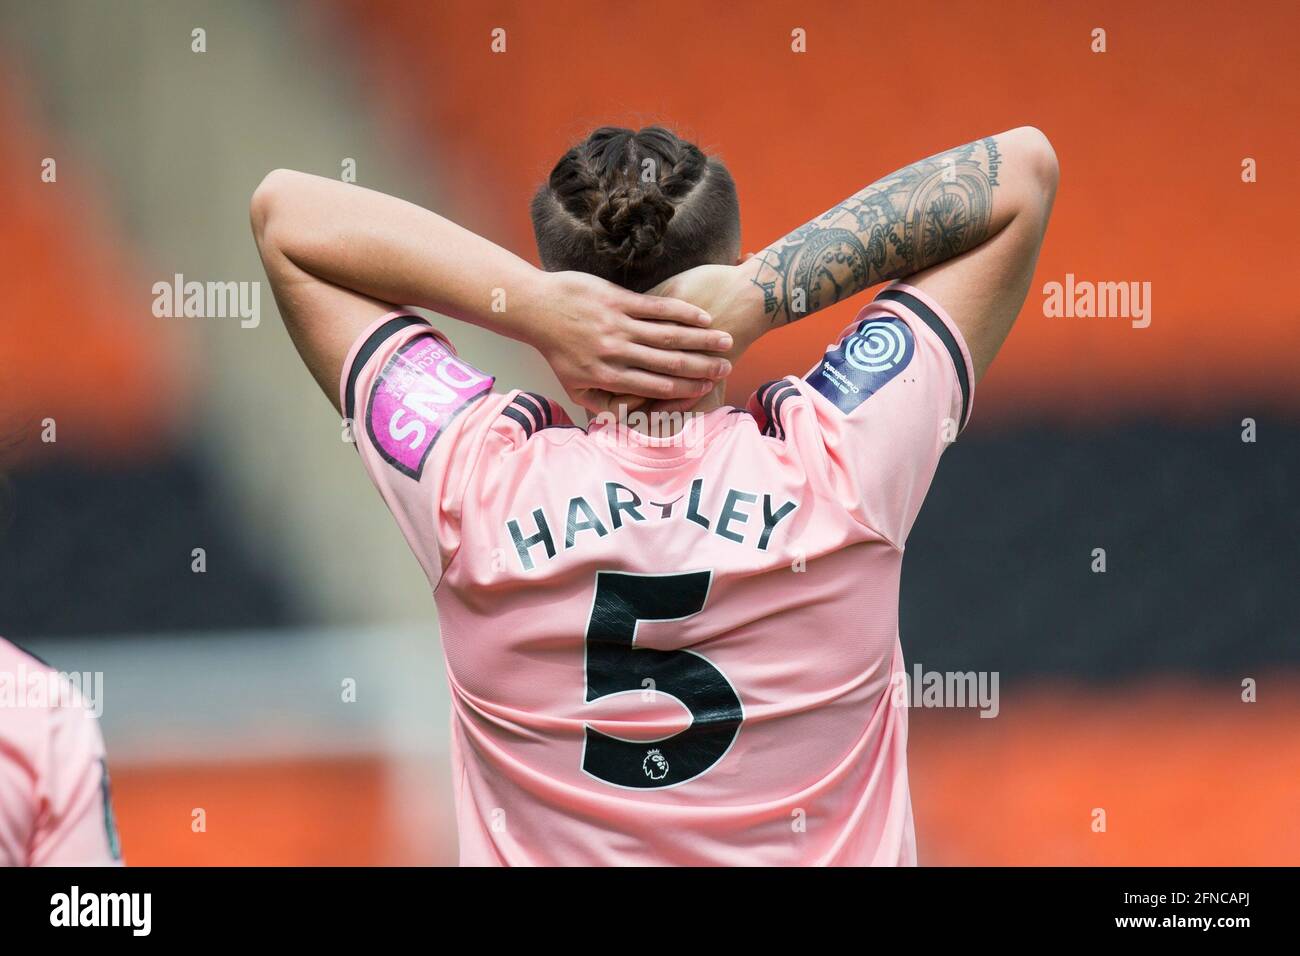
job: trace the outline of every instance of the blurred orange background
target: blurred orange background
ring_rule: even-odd
[[[1283,283],[1300,268],[1293,228],[1300,211],[1294,168],[1300,141],[1300,65],[1295,46],[1300,10],[1295,3],[1164,3],[917,2],[898,7],[833,3],[716,5],[670,2],[612,8],[589,0],[553,5],[340,1],[348,29],[360,33],[377,86],[372,96],[441,149],[456,206],[465,220],[515,250],[532,253],[527,202],[562,152],[597,125],[667,125],[725,159],[740,187],[745,249],[758,249],[885,173],[933,152],[1022,124],[1043,128],[1056,148],[1062,171],[1057,203],[1025,314],[980,391],[981,421],[1045,414],[1071,417],[1121,414],[1136,406],[1173,415],[1205,415],[1221,405],[1223,391],[1257,395],[1295,410],[1300,308]],[[1151,282],[1154,312],[1151,327],[1133,330],[1127,321],[1042,317],[1040,288],[1071,273],[1081,280]],[[738,395],[790,371],[791,353],[810,366],[829,338],[852,319],[853,304],[843,304],[787,332],[760,341],[735,384]],[[486,39],[497,26],[507,30],[507,55],[491,54]],[[807,54],[791,53],[791,30],[806,30]],[[1245,158],[1258,161],[1258,182],[1241,181]],[[1091,52],[1095,28],[1105,29],[1106,53]]]

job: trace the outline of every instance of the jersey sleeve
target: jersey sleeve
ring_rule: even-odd
[[[38,781],[37,811],[30,858],[32,866],[112,866],[121,864],[121,853],[113,814],[110,785],[103,741],[96,716],[78,700],[51,706],[48,711],[47,752],[43,761],[43,773]]]
[[[449,341],[414,312],[402,309],[383,316],[361,334],[343,364],[340,403],[362,462],[434,588],[459,544],[460,510],[468,481],[493,417],[484,412],[495,379],[459,358]]]
[[[944,449],[955,439],[970,417],[974,379],[973,364],[961,333],[940,304],[917,288],[893,283],[862,310],[805,377],[801,390],[812,395],[816,424],[825,449],[833,492],[858,520],[901,549],[921,507]]]

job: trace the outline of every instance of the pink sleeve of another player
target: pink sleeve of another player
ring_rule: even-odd
[[[97,718],[79,701],[51,705],[47,711],[48,725],[47,748],[37,786],[36,820],[29,863],[34,866],[109,866],[122,864],[113,813],[104,746]]]
[[[465,486],[494,415],[482,399],[489,395],[495,379],[460,360],[451,344],[422,318],[406,309],[382,316],[359,336],[343,365],[340,401],[365,469],[380,492],[429,579],[436,588],[446,564],[459,544],[459,513]]]
[[[857,519],[901,549],[928,490],[942,452],[954,440],[969,418],[974,379],[970,355],[959,331],[941,305],[917,288],[897,283],[887,287],[858,316],[805,377],[806,387],[821,397],[814,399],[817,423],[827,454],[833,491]]]

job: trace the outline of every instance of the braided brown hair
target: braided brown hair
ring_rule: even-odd
[[[644,291],[672,275],[701,264],[735,262],[739,241],[739,208],[733,179],[720,160],[706,156],[698,147],[660,126],[652,126],[637,130],[602,126],[564,154],[533,199],[531,213],[542,265],[549,271],[574,270],[592,273],[636,291]]]

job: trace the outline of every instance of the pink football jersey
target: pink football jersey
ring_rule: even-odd
[[[104,866],[120,864],[121,859],[113,816],[104,747],[97,719],[64,676],[12,644],[0,638],[0,866]]]
[[[969,418],[973,369],[963,339],[940,305],[915,288],[893,284],[868,305],[807,375],[766,383],[747,403],[691,417],[679,435],[655,438],[613,420],[577,427],[557,404],[535,393],[492,391],[493,379],[459,359],[448,341],[412,312],[390,312],[362,334],[345,363],[341,395],[362,459],[434,587],[453,702],[452,757],[462,864],[715,865],[915,864],[915,849],[906,767],[907,716],[897,618],[902,550],[943,450]]]

